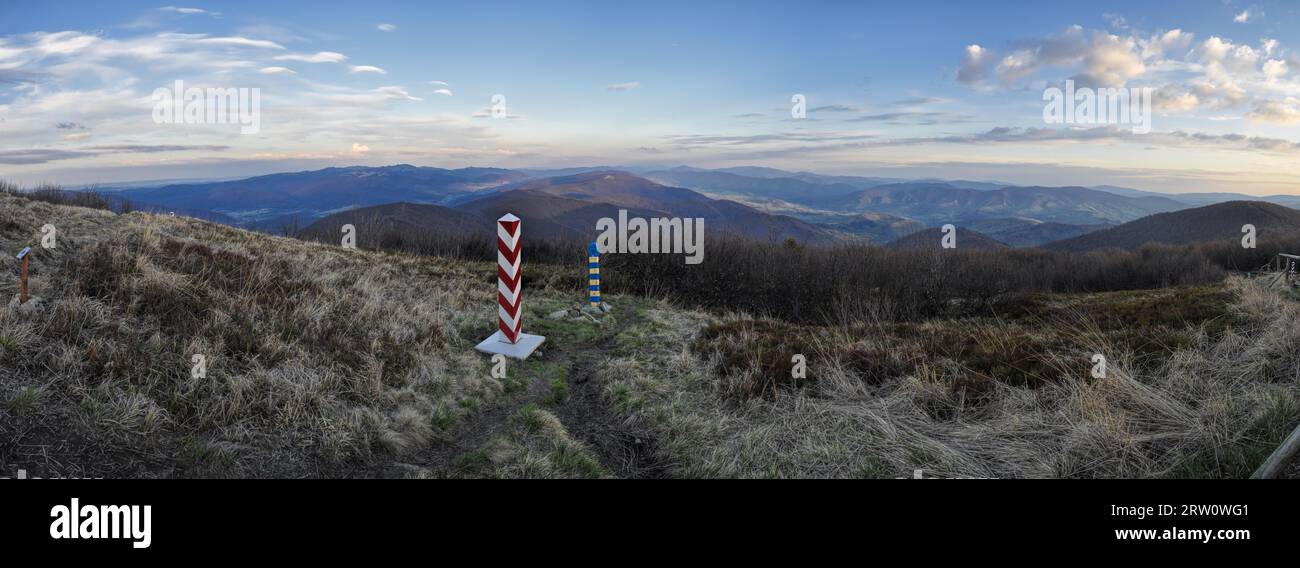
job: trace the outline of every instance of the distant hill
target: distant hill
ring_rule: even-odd
[[[607,204],[628,209],[630,216],[657,217],[684,217],[705,219],[708,230],[760,240],[782,240],[789,238],[808,244],[828,243],[838,240],[832,233],[814,225],[789,216],[768,214],[749,206],[731,201],[710,198],[690,189],[666,186],[621,171],[605,171],[525,181],[506,185],[496,189],[490,195],[474,199],[456,207],[464,209],[484,200],[505,204],[531,194],[539,194],[591,203]],[[519,211],[530,211],[537,198],[528,196],[529,203],[512,206]],[[594,229],[594,221],[589,224],[584,221],[575,225]]]
[[[1029,247],[1074,237],[1111,227],[1111,224],[1071,224],[1051,222],[1045,222],[1029,219],[1011,218],[1013,219],[995,219],[971,222],[969,228],[1013,247]]]
[[[1084,251],[1108,248],[1132,249],[1149,242],[1180,244],[1215,241],[1236,242],[1242,237],[1242,225],[1253,224],[1258,232],[1258,238],[1263,239],[1270,235],[1300,233],[1300,211],[1275,204],[1258,201],[1233,201],[1203,207],[1153,215],[1108,229],[1044,245],[1049,250]]]
[[[844,184],[853,186],[859,189],[890,183],[910,181],[903,178],[890,178],[819,174],[806,171],[795,172],[760,166],[744,166],[715,169],[705,169],[686,166],[678,166],[673,168],[663,169],[616,168],[640,174],[652,179],[659,174],[677,174],[688,173],[711,174],[717,173],[732,174],[750,179],[777,178],[792,179],[817,184]],[[674,184],[694,189],[711,190],[706,187],[698,187],[687,182],[692,179],[684,177]],[[711,178],[704,176],[695,178],[696,183],[707,183]]]
[[[351,166],[220,181],[180,183],[122,188],[112,193],[157,211],[177,211],[238,226],[272,228],[303,225],[334,213],[392,203],[445,205],[448,209],[504,192],[528,190],[562,198],[716,220],[732,231],[758,238],[791,237],[809,242],[848,238],[890,240],[915,228],[897,232],[872,220],[854,220],[854,224],[825,229],[817,225],[838,224],[852,214],[882,214],[933,226],[949,223],[970,227],[979,221],[1015,218],[1065,225],[1119,224],[1149,215],[1196,206],[1182,201],[1127,188],[1045,187],[1001,186],[994,182],[920,181],[797,172],[751,166],[714,170],[694,168],[580,168],[519,170],[492,168],[447,169],[408,165]],[[1005,235],[1009,242],[1031,244],[1071,236],[1069,227],[1044,225],[1021,235]]]
[[[600,171],[530,180],[501,186],[492,192],[498,194],[510,191],[529,191],[578,200],[602,202],[626,207],[667,210],[679,207],[693,208],[713,206],[720,203],[733,203],[714,200],[689,189],[667,186],[621,171]]]
[[[483,219],[480,215],[460,211],[442,206],[427,204],[396,203],[349,210],[327,216],[307,226],[297,236],[313,239],[333,239],[341,236],[341,227],[347,223],[359,227],[376,227],[386,230],[411,231],[432,229],[452,233],[482,230]]]
[[[808,203],[810,199],[831,196],[847,195],[861,190],[860,186],[843,183],[829,183],[789,177],[753,177],[730,172],[674,169],[646,173],[645,177],[660,183],[668,184],[721,194],[730,194],[781,200],[797,203]],[[751,167],[739,170],[751,172]]]
[[[1160,193],[1106,185],[1089,188],[1132,197],[1161,197],[1175,200],[1195,207],[1231,201],[1262,201],[1294,208],[1300,208],[1300,196],[1294,195],[1282,195],[1254,196],[1245,194],[1228,192],[1174,193]]]
[[[532,196],[493,197],[521,190],[589,204],[602,203],[644,212],[705,218],[713,228],[758,239],[791,238],[810,243],[857,239],[887,243],[922,227],[951,223],[972,229],[1013,246],[1033,246],[1079,236],[1107,225],[1117,225],[1151,215],[1206,205],[1240,196],[1231,193],[1167,195],[1121,187],[1020,187],[982,181],[922,180],[817,174],[748,166],[712,170],[689,167],[588,167],[522,170],[474,167],[455,169],[397,165],[380,167],[353,166],[259,176],[245,179],[166,184],[117,189],[109,193],[145,209],[189,215],[243,227],[270,229],[301,226],[341,211],[398,203],[440,205],[454,210],[479,199],[496,198],[479,206],[525,200],[519,207],[572,211],[559,216],[543,216],[554,232],[565,232],[601,210]],[[1300,196],[1276,196],[1257,200],[1300,208]],[[980,223],[1022,219],[1023,225],[993,229]]]
[[[847,236],[863,239],[876,243],[888,243],[908,235],[925,230],[925,225],[913,220],[881,213],[864,213],[850,216],[844,216],[842,221],[826,222],[815,223],[825,229],[841,233]]]
[[[667,213],[647,209],[606,203],[598,203],[553,195],[531,190],[520,190],[490,195],[458,206],[457,210],[476,215],[484,220],[478,225],[484,232],[493,233],[494,220],[509,212],[523,219],[524,234],[531,238],[556,238],[589,239],[594,238],[596,225],[601,218],[617,219],[620,208],[627,210],[629,217],[662,217]]]
[[[944,233],[941,228],[930,228],[901,238],[886,245],[893,248],[922,249],[930,249],[941,250]],[[956,239],[956,248],[960,250],[992,250],[1009,248],[1007,245],[979,232],[957,226],[955,235]]]
[[[526,178],[528,174],[495,168],[466,168],[455,170],[404,165],[381,167],[338,167],[312,171],[275,174],[238,180],[122,190],[119,195],[136,203],[194,211],[214,212],[235,220],[239,225],[274,224],[295,216],[305,222],[336,211],[365,206],[402,202],[425,203],[444,203],[453,196],[471,194],[479,190]]]
[[[622,172],[589,172],[580,174],[508,184],[451,207],[414,204],[367,207],[326,216],[309,226],[310,232],[338,233],[338,226],[356,219],[379,221],[383,226],[450,227],[473,233],[492,234],[493,220],[508,212],[523,217],[525,234],[543,238],[566,238],[587,239],[595,237],[597,221],[602,218],[618,219],[619,210],[626,210],[629,217],[655,218],[672,217],[701,218],[705,220],[706,234],[726,234],[761,240],[793,238],[805,244],[824,244],[839,240],[835,233],[791,217],[768,214],[735,202],[711,199],[688,189],[668,187]]]
[[[427,231],[433,234],[476,235],[487,237],[494,235],[494,221],[506,213],[514,213],[524,219],[524,233],[529,238],[556,239],[587,239],[592,237],[598,220],[605,217],[616,218],[621,207],[608,204],[587,202],[529,191],[519,191],[493,195],[455,208],[436,205],[400,203],[360,208],[329,215],[315,221],[299,234],[307,238],[334,237],[344,224],[416,232]],[[629,216],[659,216],[663,213],[639,209],[629,209]]]
[[[908,217],[932,224],[947,222],[967,224],[976,220],[1015,217],[1070,224],[1121,223],[1155,213],[1183,209],[1186,204],[1162,197],[1128,197],[1081,187],[1008,187],[996,190],[982,190],[958,187],[949,184],[924,182],[881,185],[849,194],[815,199],[812,204],[834,211],[873,211]]]

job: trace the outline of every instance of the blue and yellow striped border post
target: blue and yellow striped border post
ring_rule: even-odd
[[[600,285],[600,260],[599,249],[594,241],[588,245],[588,294],[590,305],[593,309],[597,309],[601,306]]]

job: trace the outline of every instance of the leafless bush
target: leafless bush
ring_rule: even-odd
[[[38,201],[60,205],[67,205],[107,210],[115,210],[113,201],[93,188],[88,188],[84,190],[67,190],[55,185],[43,184],[32,189],[24,190],[11,183],[0,181],[0,191],[8,194]]]
[[[1231,266],[1253,263],[1225,248],[1148,245],[1136,251],[1112,250],[1079,254],[1030,249],[1002,250],[918,250],[859,245],[828,247],[796,247],[747,241],[721,239],[708,244],[704,263],[686,266],[679,255],[606,255],[604,277],[612,289],[637,293],[668,290],[683,305],[744,311],[795,321],[834,323],[861,317],[899,321],[982,313],[1012,305],[1034,293],[1109,291],[1219,282]]]

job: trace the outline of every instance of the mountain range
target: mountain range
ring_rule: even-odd
[[[810,245],[843,242],[889,243],[949,222],[996,243],[1017,247],[1044,246],[1066,250],[1084,250],[1101,246],[1131,246],[1146,239],[1172,243],[1216,231],[1214,222],[1191,230],[1187,237],[1162,224],[1198,221],[1164,215],[1247,198],[1270,204],[1300,206],[1300,196],[1251,197],[1232,193],[1198,194],[1162,194],[1114,186],[1019,186],[969,180],[923,180],[819,174],[753,166],[717,169],[622,167],[607,166],[557,169],[442,168],[395,165],[380,167],[354,166],[260,176],[246,179],[113,188],[111,194],[143,208],[177,212],[239,226],[272,228],[323,221],[336,224],[366,216],[392,217],[389,224],[420,226],[431,224],[457,229],[487,221],[509,211],[527,219],[532,235],[585,238],[593,232],[596,220],[627,209],[630,216],[704,218],[712,231],[761,240],[793,239]],[[1157,220],[1133,227],[1125,225],[1153,217]],[[1266,208],[1240,213],[1247,216],[1276,209]]]
[[[1257,240],[1285,235],[1290,236],[1300,233],[1300,211],[1272,203],[1257,201],[1234,201],[1174,212],[1153,215],[1114,227],[1043,245],[1046,249],[1079,252],[1109,248],[1133,249],[1150,242],[1169,244],[1188,244],[1202,242],[1239,242],[1243,236],[1243,226],[1249,224],[1255,227]]]
[[[135,203],[213,212],[235,219],[241,225],[277,225],[292,217],[305,221],[346,209],[399,202],[442,203],[453,197],[527,178],[528,174],[496,168],[465,168],[454,170],[404,165],[381,167],[337,167],[313,171],[275,174],[237,180],[190,184],[178,184],[134,190],[128,189],[118,192]]]
[[[469,220],[485,234],[491,234],[493,220],[507,213],[513,213],[525,219],[527,234],[547,238],[593,239],[597,222],[601,218],[617,219],[621,210],[630,217],[652,218],[675,217],[704,219],[710,232],[760,240],[792,238],[802,243],[825,244],[840,240],[831,232],[788,216],[767,214],[736,202],[712,199],[689,189],[666,187],[623,172],[607,171],[585,173],[524,181],[452,200],[450,206],[427,204],[409,204],[363,207],[329,215],[316,221],[307,229],[311,232],[337,232],[337,227],[363,219],[373,219],[392,226],[423,226],[461,230]]]
[[[1000,218],[972,222],[967,225],[968,228],[1012,247],[1023,247],[1036,246],[1085,234],[1113,226],[1105,223],[1093,224],[1072,224],[1040,221],[1032,219],[1018,218]]]

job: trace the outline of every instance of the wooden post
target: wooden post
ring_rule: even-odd
[[[29,255],[31,251],[31,247],[25,247],[19,254],[17,258],[21,260],[20,293],[20,305],[25,304],[28,300],[28,286],[29,260]]]
[[[595,309],[599,309],[602,303],[600,291],[600,254],[596,243],[593,240],[588,247],[588,300],[591,308]]]
[[[1252,475],[1251,479],[1268,479],[1276,477],[1291,460],[1300,448],[1300,426],[1298,426],[1279,446]]]

